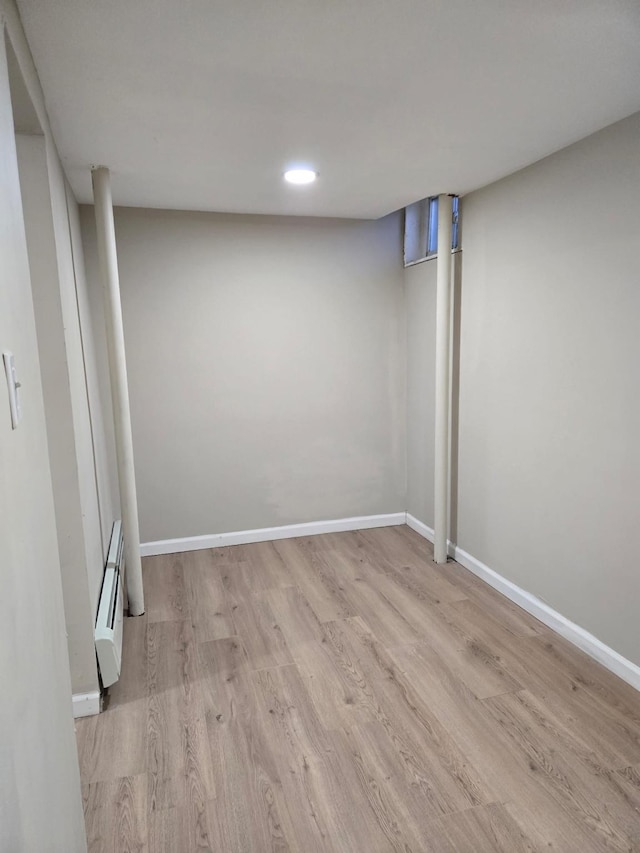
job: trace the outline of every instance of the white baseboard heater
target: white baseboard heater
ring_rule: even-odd
[[[123,539],[121,520],[117,520],[113,525],[96,621],[95,636],[95,645],[103,688],[107,688],[117,681],[120,675],[121,667],[123,627],[123,595],[122,584],[124,568]]]

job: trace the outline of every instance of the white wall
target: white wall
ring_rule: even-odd
[[[117,209],[116,220],[142,541],[150,541],[364,514],[393,512],[404,509],[405,477],[401,221],[397,214],[378,221],[296,219]],[[88,275],[96,288],[95,232],[92,208],[81,208]]]
[[[26,85],[13,49],[8,47],[9,72],[17,145],[20,181],[41,365],[47,430],[58,535],[73,693],[96,692],[99,688],[93,633],[105,556],[114,515],[108,476],[103,414],[99,397],[95,345],[90,319],[79,228],[78,207],[65,179],[47,122],[36,76]],[[38,117],[34,103],[40,103],[42,122]]]
[[[79,853],[86,849],[78,767],[71,711],[71,685],[67,650],[56,527],[36,331],[22,210],[4,39],[0,37],[0,220],[3,229],[0,244],[0,350],[13,350],[22,385],[24,420],[15,432],[11,428],[4,376],[0,393],[0,560],[3,594],[0,603],[0,671],[4,680],[0,703],[0,849],[25,853]],[[9,0],[0,0],[0,19],[6,24],[20,61],[35,75],[14,6]]]
[[[460,408],[458,545],[539,597],[635,662],[640,664],[640,577],[634,557],[640,550],[638,515],[640,396],[637,392],[640,357],[640,255],[637,250],[640,215],[640,113],[464,200],[464,247]]]
[[[45,136],[17,134],[16,138],[21,194],[26,234],[41,372],[52,480],[65,613],[73,691],[79,693],[96,691],[99,687],[93,636],[95,612],[90,598],[88,564],[101,562],[100,537],[94,537],[98,555],[86,548],[90,541],[85,535],[85,523],[92,515],[83,513],[79,483],[79,467],[73,420],[73,404],[69,379],[69,365],[73,355],[66,347],[64,310],[57,271],[57,255],[53,221]]]
[[[406,511],[433,528],[434,502],[434,454],[435,432],[434,408],[435,392],[436,260],[432,259],[406,268],[404,274],[407,326],[407,354],[406,367],[407,401],[406,429],[407,437],[407,480]]]
[[[640,357],[640,256],[636,247],[640,220],[639,113],[497,183],[462,199],[463,240],[460,351],[459,419],[454,418],[453,451],[457,461],[453,487],[452,538],[462,549],[538,597],[634,662],[640,663],[640,631],[637,613],[640,585],[635,556],[640,548],[638,512],[640,396],[637,392]],[[419,408],[431,403],[431,351],[423,353],[433,327],[434,283],[424,280],[420,297],[422,322],[409,324],[409,406],[421,410],[429,446],[432,416]],[[408,468],[419,468],[420,486],[410,486],[418,516],[432,526],[432,506],[418,495],[433,492],[432,455],[419,459],[410,426]],[[408,274],[408,305],[416,304],[415,283]],[[410,402],[425,387],[426,399]],[[417,360],[427,365],[422,380]]]

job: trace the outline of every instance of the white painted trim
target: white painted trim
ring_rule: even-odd
[[[640,691],[640,667],[624,657],[580,626],[574,623],[539,598],[502,576],[461,548],[449,542],[449,553],[460,564],[519,606],[635,688]],[[433,543],[433,530],[407,512],[407,525]]]
[[[438,258],[437,252],[432,254],[413,261],[403,262],[403,266],[405,269],[427,262]],[[454,255],[462,252],[462,248],[451,249],[451,254]]]
[[[140,553],[143,557],[236,545],[323,534],[389,526],[405,525],[406,517],[405,511],[387,514],[364,516],[287,525],[277,527],[265,528],[149,542],[140,544]]]
[[[78,718],[100,714],[100,691],[95,691],[89,693],[73,694],[72,701],[73,717]]]
[[[415,531],[433,544],[434,539],[434,529],[428,526],[409,513],[406,513],[406,524]]]

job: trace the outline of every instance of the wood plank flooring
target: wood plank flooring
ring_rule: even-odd
[[[438,853],[640,851],[640,695],[454,562],[442,568],[432,562],[430,545],[405,526],[209,550],[145,559],[144,573],[147,613],[125,621],[123,673],[101,715],[76,721],[89,853],[203,853],[372,853],[432,851]]]

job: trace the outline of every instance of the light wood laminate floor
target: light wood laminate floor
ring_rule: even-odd
[[[76,721],[90,853],[215,851],[219,853],[246,853],[335,851],[339,853],[533,851],[640,851],[640,695],[455,563],[436,567],[429,544],[405,526],[209,550],[145,559],[144,572],[147,613],[125,623],[123,674],[101,715]]]

